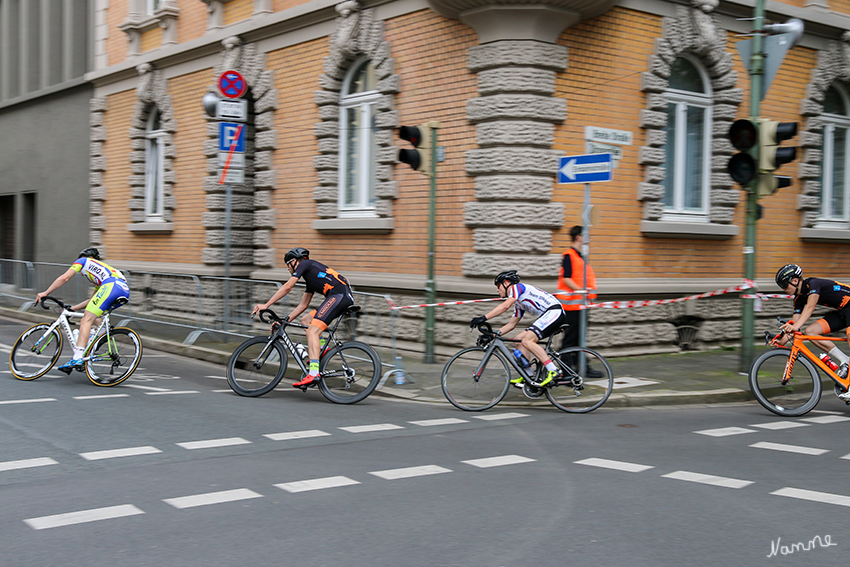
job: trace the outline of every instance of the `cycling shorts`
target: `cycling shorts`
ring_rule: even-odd
[[[126,303],[129,298],[129,288],[125,280],[118,278],[107,278],[100,286],[86,307],[86,311],[92,313],[98,317],[102,316],[104,312],[110,311]],[[122,302],[119,298],[125,298]]]
[[[823,329],[824,334],[839,331],[848,327],[850,327],[850,307],[837,311],[831,311],[818,321]]]
[[[544,312],[527,330],[532,332],[541,340],[550,336],[559,330],[561,326],[567,323],[567,319],[566,312],[560,306],[556,306]]]
[[[320,306],[316,310],[312,312],[313,318],[310,324],[319,328],[325,330],[333,320],[342,314],[349,307],[355,303],[350,293],[343,293],[341,294],[328,295]]]

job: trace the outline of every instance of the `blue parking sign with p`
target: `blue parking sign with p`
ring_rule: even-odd
[[[226,152],[230,151],[232,145],[236,142],[235,152],[245,153],[246,128],[244,124],[221,122],[219,124],[219,151]]]

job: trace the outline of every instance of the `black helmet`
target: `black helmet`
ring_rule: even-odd
[[[787,264],[779,269],[776,274],[775,279],[776,284],[783,290],[787,287],[793,278],[800,278],[802,275],[802,269],[799,265],[793,264]]]
[[[293,260],[309,259],[309,252],[306,248],[297,247],[288,251],[285,255],[284,259],[286,264]]]
[[[510,270],[499,273],[495,278],[493,283],[498,287],[503,281],[508,281],[512,284],[520,283],[520,277],[516,270]]]
[[[92,258],[96,260],[101,260],[100,254],[97,248],[90,247],[83,250],[78,254],[78,258],[84,257],[88,257]]]

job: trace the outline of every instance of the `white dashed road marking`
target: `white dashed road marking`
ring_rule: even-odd
[[[51,458],[47,457],[43,457],[41,458],[37,458],[4,462],[0,462],[0,472],[5,471],[45,466],[58,464],[58,462]]]
[[[39,530],[84,523],[124,517],[141,514],[145,514],[142,510],[132,505],[127,504],[117,506],[94,509],[42,517],[24,520],[25,523],[35,530]]]
[[[574,463],[584,465],[611,469],[629,472],[641,472],[655,467],[652,466],[645,465],[634,463],[624,462],[612,460],[596,458],[588,458]]]
[[[344,476],[336,476],[331,477],[277,484],[273,485],[290,493],[296,493],[331,488],[361,484],[360,482]]]
[[[153,396],[156,395],[163,395],[186,394],[196,394],[200,391],[188,390],[186,391],[173,391],[151,392],[147,392],[144,394]]]
[[[820,455],[829,452],[829,450],[784,444],[765,442],[760,442],[750,445],[750,447],[767,449],[801,454],[814,455]]]
[[[239,437],[235,437],[231,438],[227,438],[208,440],[189,442],[175,443],[179,446],[189,450],[212,448],[246,444],[250,444],[252,442]]]
[[[470,416],[476,419],[487,421],[492,421],[506,419],[511,419],[523,417],[528,417],[528,414],[525,414],[514,412],[510,413],[492,414],[482,415]]]
[[[758,424],[752,424],[751,427],[757,427],[770,430],[782,430],[791,428],[804,427],[810,426],[809,424],[796,421],[776,421],[774,422],[769,422]]]
[[[102,395],[75,396],[71,399],[80,400],[104,399],[111,398],[116,398],[129,397],[129,394],[104,394]]]
[[[807,418],[803,418],[803,421],[819,424],[828,424],[846,421],[850,421],[850,418],[838,415],[825,415],[823,416],[813,417]]]
[[[339,429],[352,433],[359,433],[390,430],[400,429],[404,429],[404,427],[398,425],[387,423],[379,424],[356,426],[339,427]]]
[[[135,384],[129,384],[125,382],[123,385],[124,387],[137,389],[150,391],[155,392],[167,392],[171,389],[148,386],[139,385]]]
[[[676,471],[662,476],[664,478],[668,478],[722,487],[738,489],[748,486],[754,483],[751,481],[729,478],[698,473],[686,471]]]
[[[480,468],[487,468],[515,464],[531,462],[535,462],[537,460],[517,455],[506,455],[502,456],[462,461],[463,463]]]
[[[285,432],[270,434],[264,434],[263,436],[274,441],[289,440],[310,438],[324,436],[329,436],[332,434],[319,430],[306,430],[302,431]]]
[[[452,472],[451,470],[446,468],[435,465],[426,465],[424,466],[412,467],[370,472],[369,474],[388,480],[392,480],[445,473]]]
[[[770,493],[772,495],[782,496],[804,500],[850,507],[850,497],[829,493],[818,492],[809,490],[786,487]]]
[[[728,427],[724,428],[721,428],[697,431],[693,433],[715,437],[721,437],[749,433],[753,433],[756,431],[740,427]]]
[[[58,401],[54,398],[41,398],[39,399],[28,399],[12,400],[8,400],[0,401],[0,405],[22,404],[33,403],[45,402],[49,402]]]
[[[180,509],[210,505],[263,497],[264,496],[249,489],[243,488],[234,490],[222,491],[168,499],[164,499],[163,501],[176,508]]]
[[[151,446],[143,446],[137,447],[111,450],[107,450],[83,453],[80,453],[80,456],[85,459],[90,461],[122,457],[142,455],[161,453],[163,451]]]
[[[463,419],[455,418],[444,418],[442,419],[434,419],[428,420],[412,421],[408,422],[408,423],[425,427],[434,426],[456,424],[468,423],[468,421]]]

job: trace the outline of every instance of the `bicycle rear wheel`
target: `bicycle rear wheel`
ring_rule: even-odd
[[[321,392],[329,401],[342,404],[354,404],[364,399],[372,393],[377,386],[381,373],[381,362],[377,353],[370,347],[364,343],[356,341],[350,341],[328,351],[321,359],[319,388]]]
[[[242,396],[253,397],[262,396],[275,388],[283,377],[287,366],[287,357],[285,348],[278,341],[270,342],[269,337],[254,337],[243,342],[233,353],[228,362],[226,373],[228,383],[233,391]]]
[[[495,351],[478,374],[487,349],[480,347],[470,347],[455,354],[447,363],[442,372],[441,384],[444,395],[451,404],[460,409],[467,411],[483,411],[493,407],[505,397],[510,386],[510,372],[508,364],[497,350]]]
[[[96,385],[104,387],[114,386],[126,380],[138,368],[142,355],[142,342],[138,334],[131,329],[118,327],[110,330],[96,339],[88,353],[91,358],[85,363],[85,372],[91,382]]]
[[[563,411],[571,413],[588,413],[603,405],[612,392],[614,380],[612,371],[606,360],[599,353],[584,347],[571,347],[560,351],[551,359],[559,368],[563,376],[552,385],[546,386],[545,393],[550,402]]]
[[[783,383],[787,366],[789,362],[791,351],[783,347],[764,352],[752,364],[749,375],[749,382],[751,390],[758,402],[769,411],[781,416],[794,417],[806,414],[816,406],[821,396],[822,386],[816,366],[805,357],[798,355],[790,371],[790,378]]]
[[[63,346],[63,340],[57,328],[46,334],[51,326],[47,324],[38,324],[24,331],[14,344],[10,353],[9,362],[10,372],[18,379],[27,381],[36,379],[44,375],[55,365],[61,354]]]

